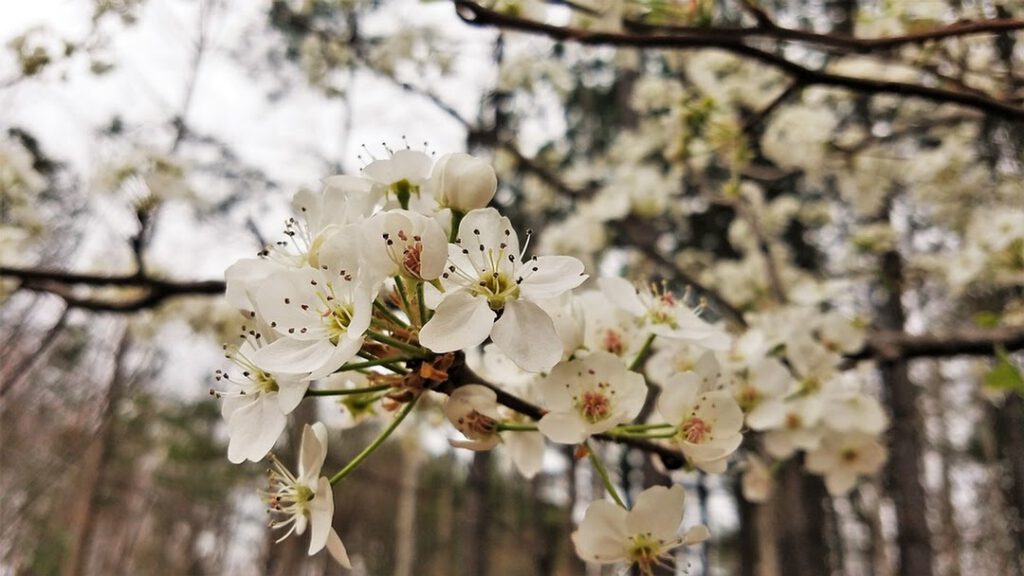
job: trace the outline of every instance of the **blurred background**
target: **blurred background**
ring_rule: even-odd
[[[0,574],[335,574],[326,554],[307,558],[302,539],[275,543],[256,491],[265,485],[263,464],[230,465],[218,405],[210,395],[214,370],[225,367],[220,343],[234,342],[241,320],[220,295],[224,268],[281,237],[293,194],[335,173],[355,174],[372,159],[407,144],[438,153],[466,151],[493,159],[502,186],[496,201],[518,225],[535,229],[540,253],[575,254],[591,269],[704,287],[723,298],[709,303],[710,319],[765,310],[781,282],[791,298],[842,310],[876,329],[922,334],[968,329],[1018,335],[1024,320],[1024,211],[1024,44],[1019,27],[947,41],[904,44],[884,52],[753,39],[764,50],[817,70],[972,94],[968,104],[794,81],[775,67],[722,50],[642,50],[593,47],[463,22],[451,2],[403,0],[37,0],[0,6],[0,335]],[[964,357],[954,341],[945,353],[856,366],[894,417],[895,465],[848,496],[832,497],[797,475],[791,492],[812,508],[786,508],[760,525],[738,494],[737,478],[681,473],[696,518],[712,526],[713,541],[680,557],[676,570],[697,574],[908,574],[907,553],[927,553],[929,574],[1019,575],[1024,565],[1024,416],[1018,340],[1003,355],[985,340]],[[335,523],[361,575],[584,575],[567,535],[601,485],[567,453],[551,448],[542,474],[524,482],[500,453],[454,453],[439,409],[428,411],[337,490]],[[1024,7],[1012,0],[765,0],[759,4],[779,25],[839,36],[897,37],[967,19],[1024,18]],[[594,31],[648,34],[641,24],[722,28],[757,25],[757,14],[732,1],[538,3],[498,0],[497,11]],[[326,399],[302,403],[277,454],[294,462],[295,430],[316,419],[343,426],[347,408]],[[778,554],[797,548],[814,550],[820,564],[799,573],[765,567],[759,542],[784,536]],[[328,470],[346,461],[375,435],[373,423],[333,434]],[[665,476],[642,454],[621,451],[618,470],[639,487]]]

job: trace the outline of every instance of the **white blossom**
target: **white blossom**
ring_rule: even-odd
[[[654,567],[668,562],[674,549],[706,540],[710,535],[706,526],[699,525],[689,528],[683,535],[679,534],[684,515],[685,491],[681,485],[673,485],[670,489],[663,486],[650,487],[639,494],[632,509],[626,510],[606,500],[595,501],[589,507],[577,531],[571,535],[578,555],[585,561],[603,564],[636,564],[644,575],[652,575]]]
[[[276,457],[269,473],[270,487],[263,497],[273,513],[284,518],[270,523],[273,529],[289,528],[276,542],[282,541],[291,534],[302,535],[309,526],[311,534],[308,554],[313,555],[326,547],[331,556],[347,569],[352,567],[342,541],[332,526],[334,508],[332,488],[328,478],[320,474],[327,452],[327,430],[321,422],[311,425],[306,424],[303,430],[297,474],[292,474]]]

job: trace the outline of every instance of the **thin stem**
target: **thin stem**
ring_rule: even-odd
[[[403,304],[403,308],[406,314],[410,318],[412,318],[411,308],[406,290],[403,282],[401,276],[395,276],[394,279],[397,291]]]
[[[461,212],[456,210],[452,210],[451,227],[449,238],[449,243],[455,243],[458,237],[458,233],[459,227],[463,218],[465,214]]]
[[[627,369],[631,371],[636,371],[643,361],[647,354],[655,338],[655,334],[650,334],[644,342],[641,348],[634,359]]]
[[[536,424],[523,424],[499,422],[497,424],[497,431],[538,431]]]
[[[661,428],[670,428],[675,427],[671,424],[667,423],[654,423],[652,424],[643,424],[621,425],[613,429],[613,431],[633,432],[638,431],[644,431]]]
[[[675,437],[678,434],[676,430],[665,432],[617,431],[613,429],[607,432],[608,435],[614,438],[648,439],[667,439]]]
[[[378,448],[398,427],[405,418],[413,409],[419,397],[417,396],[403,407],[389,425],[375,439],[344,467],[329,479],[331,485],[336,484],[347,476]]]
[[[406,361],[421,359],[421,356],[409,357],[402,357],[380,358],[370,359],[364,362],[353,363],[345,365],[335,372],[340,372],[356,370],[360,370],[371,367],[380,366],[387,366],[399,362],[408,362]]]
[[[585,441],[584,444],[588,452],[588,457],[591,463],[599,475],[607,492],[611,495],[616,504],[625,509],[627,508],[611,481],[610,477],[603,463],[589,443]]]
[[[371,331],[368,330],[366,333],[369,337],[377,341],[398,349],[420,356],[429,353],[427,350],[396,339],[377,332]]]
[[[354,395],[378,392],[390,389],[391,385],[383,384],[373,386],[348,389],[308,389],[305,394],[306,397],[329,396],[337,396]]]
[[[374,301],[374,307],[389,320],[395,324],[403,328],[408,328],[408,324],[388,309],[385,304],[379,301]]]
[[[380,366],[387,369],[395,374],[404,375],[408,373],[407,369],[395,365],[392,361],[387,363],[381,363]],[[359,351],[357,355],[370,361],[377,360],[376,357],[367,352]],[[365,369],[356,369],[360,371],[365,371]]]
[[[424,295],[424,282],[416,282],[416,293],[420,324],[421,327],[426,324],[429,319],[429,313],[426,306]]]

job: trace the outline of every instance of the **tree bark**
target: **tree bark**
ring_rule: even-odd
[[[488,500],[491,481],[491,452],[487,451],[475,452],[468,476],[466,490],[466,520],[464,524],[466,528],[463,538],[464,559],[463,572],[466,576],[488,576],[489,572],[488,554],[490,543],[490,524]]]
[[[121,336],[114,357],[112,372],[99,419],[100,423],[92,442],[87,446],[83,464],[78,477],[79,493],[74,502],[69,522],[71,527],[72,538],[60,572],[69,576],[80,576],[88,571],[90,545],[93,539],[98,514],[99,496],[103,475],[114,448],[114,421],[126,382],[125,358],[130,345],[130,339],[126,330]]]
[[[1010,393],[1003,404],[997,411],[996,421],[998,433],[999,451],[1007,470],[1009,482],[1004,482],[1007,502],[1011,505],[1012,511],[1008,518],[1015,548],[1015,561],[1017,573],[1024,574],[1024,400],[1019,395]]]
[[[909,376],[908,362],[903,358],[879,363],[884,388],[887,392],[892,424],[892,438],[889,462],[889,484],[895,507],[898,526],[899,572],[900,576],[931,576],[933,572],[933,554],[926,514],[927,510],[926,494],[921,482],[921,464],[924,440],[922,436],[916,390]],[[896,251],[890,251],[882,256],[882,278],[888,292],[884,304],[879,308],[878,325],[891,329],[904,330],[906,317],[902,302],[904,280],[902,259]]]
[[[805,474],[799,459],[792,459],[783,464],[778,473],[773,504],[773,531],[777,536],[779,573],[788,576],[821,576],[829,574],[829,553],[825,540],[824,509],[825,489],[820,477]]]

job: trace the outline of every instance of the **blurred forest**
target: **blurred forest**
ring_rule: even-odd
[[[859,318],[869,337],[862,351],[847,355],[843,369],[884,402],[891,420],[887,468],[845,496],[829,496],[821,480],[794,463],[781,464],[772,501],[755,505],[742,498],[739,477],[667,470],[638,449],[611,449],[624,486],[633,489],[674,479],[687,487],[692,513],[711,528],[712,541],[678,557],[678,574],[940,576],[1024,574],[1024,165],[1024,4],[1014,0],[586,0],[465,2],[397,0],[49,0],[0,6],[0,491],[0,574],[335,574],[342,570],[292,538],[277,545],[255,491],[265,486],[265,465],[230,465],[219,405],[209,394],[223,342],[233,342],[243,319],[222,299],[224,268],[281,237],[291,195],[334,173],[356,174],[372,155],[409,143],[439,153],[464,150],[493,160],[501,185],[495,201],[520,229],[535,229],[540,252],[575,255],[591,270],[655,279],[706,302],[706,316],[742,331],[760,314],[798,303]],[[334,526],[343,536],[359,575],[610,575],[577,559],[568,535],[602,484],[568,449],[549,447],[544,470],[530,481],[518,476],[503,453],[453,451],[441,410],[426,410],[357,472],[337,495]],[[325,398],[300,405],[276,454],[289,463],[302,424],[319,420],[348,428],[357,409]],[[371,423],[333,435],[327,469],[339,468],[375,435]]]

